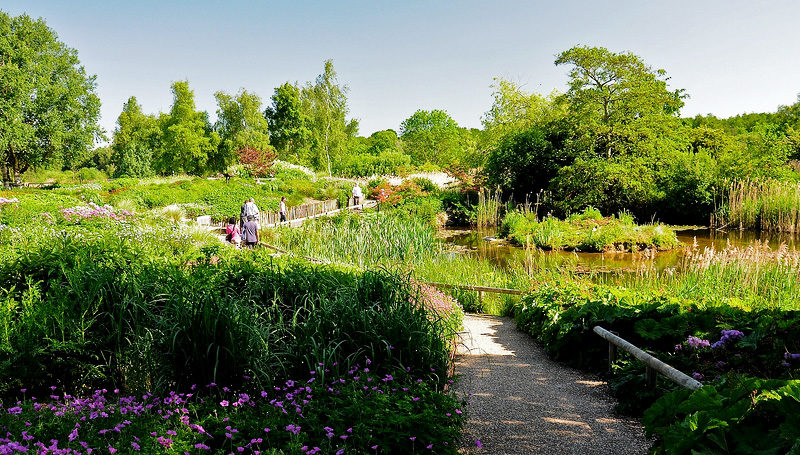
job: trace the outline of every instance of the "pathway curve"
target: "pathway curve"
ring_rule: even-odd
[[[550,454],[567,455],[646,454],[650,444],[645,438],[641,424],[635,419],[620,417],[613,412],[614,402],[606,391],[605,382],[550,360],[530,336],[517,330],[513,319],[490,316],[467,314],[464,321],[466,333],[462,338],[456,362],[456,373],[460,376],[456,390],[470,401],[468,420],[465,428],[462,454]],[[482,448],[477,448],[476,439],[481,442]]]

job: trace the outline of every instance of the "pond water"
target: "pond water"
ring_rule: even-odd
[[[684,253],[683,247],[668,251],[652,253],[589,253],[558,251],[544,251],[513,246],[501,241],[490,241],[485,238],[495,236],[495,231],[449,228],[442,231],[445,243],[475,255],[500,266],[505,266],[512,262],[528,260],[555,266],[567,264],[580,270],[628,270],[635,269],[643,265],[652,266],[660,270],[673,267],[679,267]],[[710,229],[677,230],[677,238],[682,244],[689,245],[697,244],[701,251],[707,247],[713,247],[718,250],[724,249],[727,245],[736,246],[746,246],[756,241],[769,245],[773,250],[785,243],[791,251],[800,246],[800,236],[795,234],[746,231],[719,231]]]

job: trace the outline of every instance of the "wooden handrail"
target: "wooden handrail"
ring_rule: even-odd
[[[616,360],[616,348],[618,347],[628,352],[646,365],[647,369],[646,373],[648,385],[655,386],[655,376],[653,372],[657,372],[662,374],[677,384],[687,389],[694,390],[701,388],[703,384],[691,377],[658,359],[618,336],[599,326],[595,326],[593,331],[609,342],[609,362],[612,363]]]
[[[432,282],[425,282],[425,284],[435,287],[446,289],[458,289],[482,292],[498,293],[502,294],[521,295],[525,292],[516,289],[500,288],[487,287],[483,286],[465,285],[450,284],[446,283]]]

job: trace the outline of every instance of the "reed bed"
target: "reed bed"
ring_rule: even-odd
[[[712,220],[712,224],[718,227],[729,227],[741,229],[752,229],[785,232],[800,232],[800,183],[771,180],[745,180],[732,182],[728,187],[726,202],[722,209],[717,212]]]
[[[339,216],[318,219],[296,228],[280,227],[271,231],[272,241],[275,245],[297,254],[327,261],[344,263],[360,267],[374,266],[382,264],[386,265],[402,262],[418,260],[434,255],[442,249],[434,229],[430,224],[420,220],[376,213],[359,215],[343,213]]]
[[[784,245],[772,250],[766,243],[754,242],[745,247],[728,246],[721,250],[710,248],[699,249],[696,244],[687,246],[679,269],[659,271],[648,265],[643,265],[635,273],[598,275],[594,277],[595,281],[640,289],[665,291],[674,296],[704,302],[713,305],[727,305],[747,309],[774,309],[795,310],[800,308],[797,298],[800,294],[800,254]]]
[[[476,207],[476,223],[479,228],[499,226],[501,220],[501,209],[503,206],[501,199],[501,190],[493,192],[482,188],[478,194],[478,203]]]

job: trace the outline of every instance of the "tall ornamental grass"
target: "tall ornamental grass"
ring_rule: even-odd
[[[710,305],[754,309],[800,310],[800,303],[797,298],[800,293],[800,253],[789,250],[784,244],[774,250],[764,243],[754,242],[745,247],[729,246],[721,250],[710,248],[699,249],[696,245],[686,247],[681,265],[676,269],[658,270],[650,266],[644,266],[631,273],[596,275],[594,281],[624,286],[636,289],[663,292],[685,299],[705,302]]]
[[[501,190],[493,192],[481,188],[478,194],[478,203],[476,207],[476,220],[478,228],[499,226],[501,219],[501,210],[503,206],[501,199]]]
[[[723,207],[714,215],[713,224],[718,227],[786,232],[800,232],[800,183],[771,180],[746,180],[732,182],[727,189],[727,197]]]
[[[303,262],[279,261],[262,252],[237,251],[219,246],[193,247],[186,242],[184,254],[170,254],[164,237],[138,237],[113,230],[87,235],[82,231],[40,231],[33,237],[21,234],[0,250],[0,362],[0,395],[25,387],[41,395],[47,386],[58,384],[75,391],[111,386],[134,391],[160,391],[213,382],[235,386],[247,375],[262,386],[305,374],[317,363],[336,364],[339,374],[366,356],[374,363],[373,370],[378,373],[402,370],[443,385],[448,364],[449,337],[456,329],[452,315],[431,311],[422,292],[410,284],[408,277],[381,271],[358,272],[345,267],[311,266]]]
[[[412,218],[377,213],[358,215],[343,213],[338,216],[320,218],[296,228],[283,227],[274,229],[272,243],[295,254],[333,262],[339,262],[361,267],[417,260],[435,255],[440,249],[435,229],[427,222]]]

